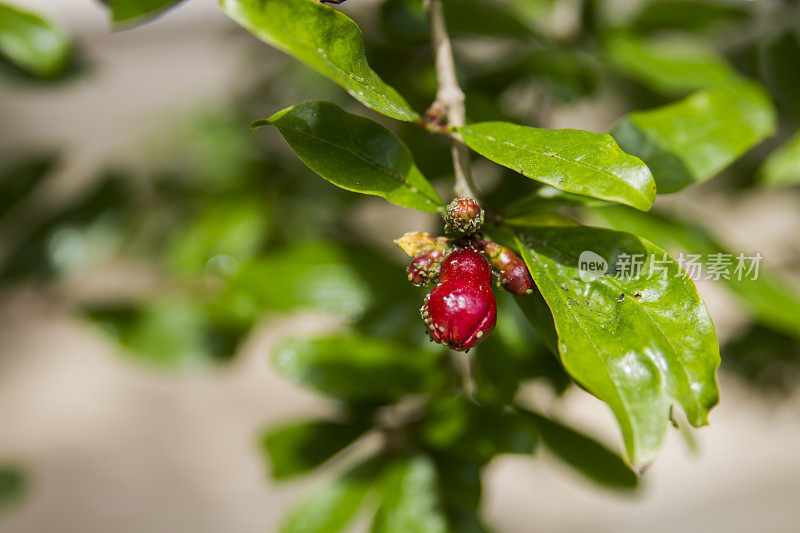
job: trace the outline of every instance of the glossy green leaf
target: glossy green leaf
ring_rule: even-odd
[[[723,87],[740,82],[740,76],[728,65],[726,61],[712,50],[694,42],[676,39],[646,40],[620,34],[604,39],[604,46],[611,64],[623,73],[653,90],[667,95],[682,94],[695,90]]]
[[[220,0],[220,5],[225,13],[261,40],[295,57],[334,81],[365,105],[385,115],[399,120],[410,121],[417,119],[418,115],[394,89],[384,83],[370,67],[365,56],[363,37],[357,25],[348,17],[330,6],[311,0]]]
[[[764,91],[754,84],[741,83],[731,87],[699,91],[676,103],[652,110],[634,112],[626,116],[612,129],[611,134],[625,151],[636,155],[644,160],[652,171],[660,193],[674,192],[690,184],[708,180],[774,131],[776,118],[774,108]]]
[[[381,480],[381,502],[371,527],[371,533],[443,533],[447,530],[445,517],[440,507],[436,468],[429,457],[422,455],[417,455],[406,458],[398,459],[387,466]]]
[[[427,447],[474,464],[485,464],[496,455],[506,453],[527,454],[533,452],[536,441],[536,432],[527,420],[516,413],[503,411],[498,408],[478,405],[462,397],[451,396],[433,403],[429,407],[422,425],[421,438]]]
[[[718,24],[737,22],[745,20],[750,16],[751,12],[745,2],[717,2],[705,0],[651,0],[646,2],[642,10],[631,23],[632,27],[641,32],[648,33],[659,30],[674,30],[697,31],[702,30]]]
[[[522,413],[529,417],[538,431],[542,441],[554,455],[574,468],[589,479],[605,486],[624,489],[635,489],[638,484],[638,478],[621,457],[601,443],[557,421],[528,410],[523,410]]]
[[[710,255],[720,253],[731,255],[734,267],[737,261],[736,255],[717,242],[715,238],[701,227],[655,213],[642,214],[629,209],[611,207],[594,211],[594,215],[599,217],[606,223],[615,228],[633,231],[667,249],[674,249],[694,254],[700,254],[706,258]],[[800,291],[762,265],[757,280],[744,277],[740,280],[733,276],[729,279],[722,278],[720,282],[724,284],[737,295],[747,311],[759,322],[800,339]]]
[[[149,21],[159,16],[172,7],[173,7],[184,0],[101,0],[110,9],[113,26],[118,29],[123,29],[130,28]]]
[[[384,127],[368,119],[347,113],[333,103],[319,101],[309,101],[280,111],[268,119],[252,123],[254,128],[270,124],[276,127],[292,149],[302,161],[323,178],[338,186],[351,191],[379,196],[395,204],[436,214],[443,207],[444,202],[416,166],[409,150],[397,137]]]
[[[277,479],[285,478],[305,473],[325,462],[362,435],[366,428],[361,425],[324,421],[310,421],[308,422],[297,422],[271,429],[263,438],[263,447],[270,459],[272,476]]]
[[[35,76],[46,78],[54,77],[63,71],[67,66],[72,46],[71,37],[58,26],[34,13],[21,10],[4,3],[0,3],[0,54],[25,71]]]
[[[12,466],[2,465],[0,468],[0,511],[5,510],[6,506],[17,500],[21,495],[24,489],[25,480],[20,470]]]
[[[798,132],[770,154],[759,170],[759,179],[761,183],[773,186],[791,185],[800,183],[800,132]]]
[[[385,401],[398,398],[404,394],[423,392],[442,384],[448,377],[447,367],[443,364],[442,351],[422,351],[400,343],[353,335],[310,339],[299,339],[283,342],[273,353],[274,364],[280,373],[292,380],[339,399],[351,402]]]
[[[625,204],[644,210],[649,209],[655,198],[655,183],[646,165],[636,157],[624,153],[609,135],[577,130],[550,130],[527,127],[501,122],[487,122],[468,125],[458,129],[467,145],[480,154],[497,163],[512,169],[530,178],[564,191]]]
[[[653,461],[663,443],[671,406],[676,403],[684,410],[691,424],[697,426],[706,424],[708,411],[718,400],[715,372],[720,360],[717,339],[711,319],[693,284],[674,261],[652,244],[629,234],[590,227],[539,228],[519,235],[519,248],[539,289],[552,312],[558,337],[559,356],[567,372],[590,392],[608,404],[620,424],[628,459],[638,470]],[[587,266],[589,260],[597,262],[596,277]],[[585,251],[595,255],[580,258]],[[629,268],[640,262],[640,268]]]
[[[383,461],[379,458],[372,458],[360,464],[334,480],[318,488],[304,501],[291,511],[280,529],[280,533],[337,533],[344,530],[361,508],[370,490],[375,483]]]

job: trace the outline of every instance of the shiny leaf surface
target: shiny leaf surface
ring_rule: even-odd
[[[656,213],[642,214],[629,209],[620,209],[615,207],[597,210],[595,215],[614,228],[633,231],[665,248],[678,250],[707,257],[712,254],[730,254],[735,267],[737,261],[735,255],[701,227]],[[737,295],[747,311],[759,322],[800,339],[800,291],[762,265],[757,280],[744,277],[739,281],[734,275],[729,279],[721,278],[720,282],[724,284]]]
[[[46,78],[54,77],[63,71],[67,65],[72,45],[70,37],[59,27],[35,13],[21,10],[4,3],[0,3],[0,54],[25,71],[35,76]]]
[[[720,360],[717,339],[711,319],[691,280],[684,276],[677,263],[652,244],[629,234],[595,228],[545,228],[519,235],[518,245],[536,283],[552,312],[558,337],[559,355],[568,373],[593,394],[608,404],[620,424],[629,462],[639,470],[653,460],[663,443],[671,406],[676,403],[685,411],[688,419],[695,426],[706,424],[708,411],[718,400],[715,372]],[[580,255],[588,251],[596,255],[587,259],[607,262],[606,274],[595,277]],[[635,260],[641,262],[640,268],[632,268]],[[584,261],[584,270],[579,270],[579,261]],[[594,272],[600,274],[604,270],[598,267]]]
[[[396,136],[382,126],[368,119],[347,113],[333,103],[319,101],[309,101],[280,111],[267,120],[254,122],[253,128],[269,124],[275,126],[301,160],[323,178],[338,186],[351,191],[380,196],[395,204],[432,213],[437,212],[445,204],[416,166],[409,150]]]
[[[676,103],[652,110],[634,112],[626,116],[612,129],[611,134],[625,151],[636,155],[643,159],[652,171],[660,193],[673,192],[693,183],[704,181],[712,177],[773,132],[775,128],[775,112],[769,98],[756,84],[740,84],[727,88],[719,88],[697,92]]]
[[[655,183],[646,165],[638,158],[624,153],[610,135],[578,130],[549,130],[526,127],[504,122],[484,122],[465,126],[457,129],[468,146],[485,157],[535,180],[565,191],[628,205],[644,210],[650,209],[655,197]]]
[[[220,5],[225,13],[261,40],[295,57],[322,74],[330,78],[363,104],[387,116],[406,121],[415,120],[419,116],[394,89],[384,83],[368,64],[365,53],[363,37],[359,28],[351,19],[330,6],[311,0],[220,0]]]

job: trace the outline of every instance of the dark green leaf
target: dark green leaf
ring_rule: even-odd
[[[578,130],[550,130],[527,127],[501,122],[487,122],[465,126],[457,129],[468,146],[489,159],[514,170],[530,178],[565,191],[625,204],[644,210],[650,209],[655,197],[655,184],[649,170],[642,161],[623,152],[610,135]]]
[[[790,111],[796,119],[800,118],[800,100],[797,96],[797,92],[800,85],[800,39],[795,29],[791,27],[768,41],[764,46],[761,52],[761,69],[767,84],[778,101]]]
[[[361,31],[351,19],[331,7],[312,0],[220,0],[220,5],[225,13],[263,41],[295,57],[334,81],[365,105],[381,113],[398,120],[413,121],[419,116],[393,88],[385,84],[367,63]]]
[[[629,234],[595,228],[542,228],[520,235],[519,248],[539,289],[552,312],[558,337],[560,357],[567,372],[589,391],[609,405],[620,424],[629,462],[640,470],[655,458],[663,442],[671,406],[676,404],[682,407],[693,426],[707,424],[707,412],[718,400],[715,372],[719,362],[719,348],[711,319],[693,284],[674,261],[652,244]],[[607,269],[597,268],[598,276],[587,275],[587,268],[579,270],[579,261],[607,261]],[[596,256],[580,258],[583,252],[592,252]],[[642,264],[640,268],[632,268],[634,259]]]
[[[284,342],[273,353],[274,363],[280,373],[297,382],[339,399],[352,402],[366,402],[392,400],[408,393],[423,392],[442,384],[447,378],[447,368],[442,366],[442,351],[422,351],[403,344],[365,337],[352,336],[312,339],[300,339]]]
[[[800,132],[798,132],[769,155],[759,170],[759,179],[762,183],[772,186],[792,185],[800,183]]]
[[[690,41],[673,39],[663,40],[646,40],[620,34],[616,34],[603,42],[610,61],[618,69],[638,82],[659,93],[670,95],[680,95],[694,90],[724,87],[740,82],[740,76],[729,66],[725,60],[710,49]]]
[[[599,442],[567,426],[529,410],[521,411],[531,418],[543,442],[551,452],[560,459],[575,468],[589,479],[606,486],[625,489],[632,489],[638,486],[638,477],[630,470],[621,457]]]
[[[744,278],[740,280],[733,276],[729,279],[721,278],[722,282],[739,297],[748,312],[759,322],[800,339],[800,294],[797,289],[762,266],[757,279]],[[719,253],[735,255],[718,242],[706,231],[698,226],[689,224],[676,219],[670,219],[658,214],[642,214],[629,209],[610,207],[595,211],[604,221],[617,229],[629,229],[663,247],[706,256]]]
[[[728,2],[717,2],[705,0],[652,0],[647,2],[642,10],[631,24],[637,30],[646,33],[658,30],[675,30],[698,31],[720,23],[738,22],[747,19],[750,15],[750,11],[744,3]]]
[[[610,132],[623,149],[642,158],[652,170],[660,193],[674,192],[690,184],[707,180],[712,177],[773,132],[775,128],[775,112],[770,100],[757,85],[741,83],[729,88],[721,88],[697,92],[679,102],[652,110],[635,112],[625,116]]]
[[[25,481],[23,475],[17,468],[4,465],[0,467],[0,511],[3,511],[6,506],[20,497],[24,489]]]
[[[0,171],[0,217],[4,216],[15,204],[24,198],[42,182],[57,163],[57,155],[50,153],[32,153],[27,155],[23,155],[4,162],[3,167]]]
[[[787,398],[800,386],[800,340],[796,337],[785,335],[775,330],[757,325],[755,325],[743,330],[723,347],[723,369],[734,373],[758,389],[759,393],[775,398]]]
[[[118,29],[130,28],[149,21],[160,15],[183,0],[100,0],[111,10],[112,22],[113,26]]]
[[[362,463],[343,475],[317,489],[301,504],[293,509],[280,529],[280,533],[337,533],[345,529],[361,507],[368,493],[374,484],[382,463],[382,458],[373,458]]]
[[[372,524],[371,533],[443,533],[447,530],[445,518],[441,510],[438,493],[436,470],[432,461],[425,455],[418,455],[397,460],[387,466],[381,480],[382,500]]]
[[[34,13],[17,9],[7,4],[0,3],[0,54],[25,71],[35,76],[46,78],[54,77],[63,71],[67,66],[72,45],[70,36],[56,25]]]
[[[528,454],[533,451],[536,440],[536,432],[527,420],[516,413],[506,412],[492,407],[480,406],[464,398],[451,396],[431,404],[426,414],[422,429],[422,441],[430,448],[478,465],[485,464],[496,455],[504,453]]]
[[[264,437],[263,446],[270,459],[272,466],[272,476],[277,479],[285,478],[305,473],[325,462],[360,436],[367,429],[361,425],[322,421],[313,421],[309,422],[295,422],[270,430]]]
[[[416,166],[409,150],[397,137],[384,127],[368,119],[347,113],[333,103],[318,101],[309,101],[280,111],[267,120],[254,122],[253,127],[271,124],[277,128],[300,159],[323,178],[338,186],[351,191],[380,196],[395,204],[436,214],[445,204]]]

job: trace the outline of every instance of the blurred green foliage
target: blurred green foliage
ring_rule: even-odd
[[[142,261],[156,278],[150,289],[120,298],[74,302],[78,312],[118,342],[130,358],[168,368],[226,362],[259,322],[287,312],[310,311],[338,316],[347,330],[332,336],[286,340],[272,353],[275,367],[288,378],[336,402],[338,418],[287,422],[266,432],[262,444],[275,478],[289,478],[328,464],[336,475],[288,515],[283,532],[340,532],[364,509],[375,513],[373,531],[487,531],[479,515],[481,470],[499,453],[531,454],[540,445],[593,482],[615,489],[634,489],[639,481],[616,451],[522,402],[520,391],[531,382],[543,384],[557,397],[572,383],[556,357],[552,320],[540,294],[518,302],[502,294],[497,331],[472,353],[474,392],[468,398],[446,352],[427,342],[418,314],[422,292],[406,283],[402,258],[375,249],[373,231],[353,222],[360,199],[312,175],[267,131],[247,133],[249,121],[311,96],[349,105],[336,86],[304,67],[285,60],[278,71],[259,71],[260,52],[255,49],[252,84],[241,89],[224,108],[200,111],[150,148],[151,159],[141,169],[109,168],[79,196],[26,221],[0,262],[0,285],[9,291],[23,281],[57,288],[125,260]],[[609,97],[627,115],[614,131],[618,141],[650,164],[662,193],[723,173],[716,185],[744,195],[754,186],[758,165],[765,183],[786,187],[800,182],[800,154],[795,148],[800,119],[798,30],[788,24],[798,9],[793,2],[772,2],[769,10],[754,2],[650,1],[623,17],[599,1],[571,2],[579,11],[575,27],[556,30],[558,0],[444,0],[446,16],[464,60],[459,65],[469,121],[506,120],[542,128],[554,111]],[[755,325],[725,347],[725,367],[766,391],[791,390],[797,383],[798,348],[797,294],[772,272],[759,284],[745,287],[728,284]],[[369,65],[418,111],[435,98],[436,85],[424,14],[420,0],[384,0],[370,16],[378,23],[363,26]],[[581,206],[603,203],[554,191],[500,168],[498,179],[483,186],[484,204],[496,213],[515,200],[507,215],[589,218]],[[596,211],[603,224],[635,232],[664,247],[703,253],[724,250],[705,230],[663,213],[652,216],[617,207]],[[6,228],[59,168],[56,154],[31,152],[3,162],[0,174],[0,226]],[[704,127],[705,113],[673,132],[667,127],[677,115],[712,104],[724,130],[755,122],[753,138],[727,140],[712,160],[680,161],[686,147],[707,150],[701,138],[688,143],[681,135]],[[448,142],[410,124],[393,127],[412,152],[417,167],[435,183],[450,174]],[[147,21],[177,2],[107,0],[116,27]],[[69,69],[68,44],[61,43],[38,68],[0,45],[3,55],[31,73],[47,77]],[[0,470],[0,505],[22,485],[16,470]],[[370,457],[359,456],[359,440],[366,434],[378,435],[380,450]],[[748,165],[731,162],[774,129],[778,133],[768,144],[750,153]],[[664,117],[662,129],[638,125],[641,115]],[[755,110],[746,106],[751,91],[757,93]]]

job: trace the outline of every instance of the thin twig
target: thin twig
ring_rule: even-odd
[[[464,94],[458,83],[450,40],[447,32],[441,0],[423,0],[428,19],[433,47],[438,84],[436,100],[430,109],[443,111],[446,117],[448,127],[459,127],[465,124]],[[455,181],[453,189],[456,197],[466,197],[476,199],[475,188],[472,175],[468,148],[464,145],[457,133],[451,133],[451,150],[453,161]]]

